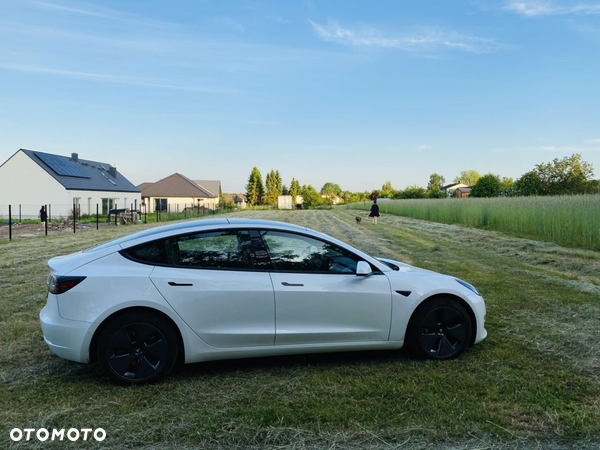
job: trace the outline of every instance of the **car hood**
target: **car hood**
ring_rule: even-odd
[[[396,272],[405,273],[427,273],[433,275],[442,275],[435,272],[420,268],[398,261],[386,258],[377,257],[376,259],[386,264],[386,265],[391,264],[392,266],[391,268]],[[397,271],[393,266],[395,266],[399,269]]]

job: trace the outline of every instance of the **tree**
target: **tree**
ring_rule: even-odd
[[[278,170],[276,170],[275,173],[275,184],[277,195],[282,195],[283,191],[283,183],[282,178]]]
[[[455,178],[454,183],[463,183],[469,186],[474,186],[477,182],[481,176],[477,171],[473,170],[467,170],[465,171],[461,171],[459,176]]]
[[[516,192],[515,183],[513,179],[511,178],[503,177],[501,181],[501,192],[500,190],[499,196],[506,197],[511,197],[517,195]]]
[[[277,205],[278,198],[282,193],[282,181],[278,171],[271,170],[267,175],[266,180],[266,202],[270,205],[274,206]]]
[[[381,189],[379,192],[379,197],[384,198],[392,198],[395,196],[396,192],[392,185],[391,181],[388,181],[383,184]]]
[[[543,194],[550,195],[581,194],[586,192],[587,185],[591,179],[594,173],[592,164],[582,160],[582,154],[573,154],[572,156],[561,159],[556,158],[551,162],[536,165],[534,170],[538,173],[541,179],[543,187]]]
[[[427,198],[427,191],[423,188],[415,185],[407,187],[404,191],[399,191],[396,198],[407,199],[420,199]]]
[[[330,182],[326,182],[323,186],[321,190],[321,194],[330,195],[341,196],[343,192],[340,186],[337,184]]]
[[[470,195],[472,197],[495,197],[499,196],[502,190],[502,183],[499,176],[491,174],[487,174],[479,178],[479,179],[472,188]]]
[[[262,199],[264,195],[264,189],[261,172],[255,166],[252,170],[247,183],[246,190],[247,203],[252,206],[260,205],[262,203]]]
[[[540,175],[537,171],[529,171],[521,176],[515,183],[515,190],[517,195],[526,196],[532,196],[543,195],[544,191],[544,184]]]
[[[304,185],[301,189],[300,194],[303,198],[305,207],[308,208],[319,206],[322,202],[322,198],[318,191],[311,185]]]
[[[289,191],[289,195],[293,196],[292,197],[292,201],[293,205],[295,205],[296,199],[297,196],[301,195],[301,190],[299,182],[294,178],[293,177],[290,186]]]
[[[430,174],[429,182],[427,188],[427,196],[430,198],[443,198],[447,197],[447,193],[441,190],[445,182],[445,178],[437,173]]]

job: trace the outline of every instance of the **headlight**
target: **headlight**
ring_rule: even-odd
[[[480,296],[482,296],[481,295],[474,286],[473,286],[469,283],[459,279],[455,279],[458,283],[470,290],[476,294]]]

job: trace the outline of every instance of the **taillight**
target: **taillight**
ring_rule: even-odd
[[[57,276],[51,275],[48,280],[48,291],[53,294],[61,294],[66,292],[76,286],[83,281],[87,277],[83,276]]]

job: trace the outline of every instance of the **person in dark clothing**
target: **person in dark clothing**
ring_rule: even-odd
[[[373,224],[377,224],[378,222],[378,218],[380,215],[379,211],[379,207],[377,204],[377,199],[374,199],[373,202],[369,216],[373,219]]]
[[[38,215],[40,219],[42,224],[46,224],[45,223],[47,220],[47,214],[45,208],[45,206],[41,206],[41,208]]]

